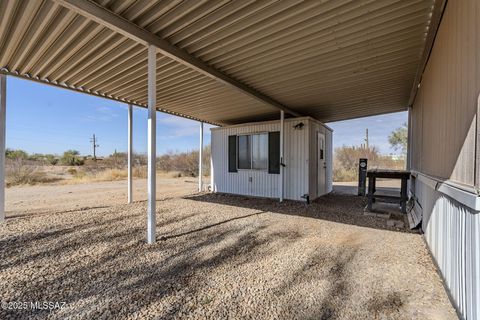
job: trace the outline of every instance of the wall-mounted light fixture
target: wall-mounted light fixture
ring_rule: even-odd
[[[292,127],[296,130],[302,130],[304,126],[304,124],[305,123],[301,122],[297,124]]]

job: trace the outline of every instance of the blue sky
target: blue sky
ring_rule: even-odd
[[[9,76],[7,82],[7,148],[21,149],[31,153],[50,153],[59,154],[68,149],[79,150],[82,155],[92,154],[90,139],[94,133],[98,138],[98,155],[102,156],[110,154],[116,150],[121,153],[127,149],[127,105],[114,101]],[[394,114],[337,122],[328,124],[334,129],[334,147],[345,145],[358,145],[363,142],[365,127],[369,128],[370,143],[377,146],[383,154],[392,152],[387,139],[389,133],[407,120],[407,114],[403,112]],[[198,149],[199,122],[194,121],[157,112],[157,154],[169,152],[184,151]],[[147,109],[135,107],[133,113],[133,151],[141,153],[146,152],[147,134]],[[210,143],[210,126],[205,124],[205,145]]]
[[[365,132],[368,127],[369,141],[369,146],[376,146],[382,154],[397,153],[401,153],[392,149],[388,141],[389,134],[395,129],[408,122],[408,112],[397,112],[383,115],[367,117],[343,121],[328,123],[329,126],[334,130],[333,139],[334,148],[344,146],[342,145],[350,146],[355,145],[357,146],[365,142]]]

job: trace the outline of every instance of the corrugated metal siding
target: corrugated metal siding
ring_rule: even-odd
[[[280,121],[270,121],[272,122],[256,123],[212,129],[212,154],[214,174],[214,186],[216,191],[220,192],[254,196],[274,198],[278,198],[278,174],[269,174],[265,171],[247,170],[240,170],[236,173],[228,173],[228,136],[247,133],[280,131]],[[302,200],[301,196],[309,193],[309,175],[310,165],[310,151],[312,144],[309,136],[312,125],[319,126],[313,120],[306,118],[285,120],[284,162],[286,166],[284,170],[284,199]],[[304,123],[304,127],[300,130],[293,127],[300,122]],[[251,176],[253,182],[248,182]]]
[[[432,176],[448,179],[468,185],[474,185],[476,113],[477,109],[477,98],[480,92],[480,28],[480,2],[476,0],[449,1],[439,28],[433,49],[422,79],[420,88],[413,107],[413,153],[412,164],[414,169]]]
[[[309,136],[309,127],[311,126],[311,122],[304,119],[288,121],[285,122],[284,150],[285,162],[284,177],[285,199],[302,200],[301,196],[305,194],[309,194],[308,175],[309,177],[309,159],[310,161],[309,148],[310,141]],[[300,130],[295,130],[293,127],[302,121],[305,126]]]
[[[470,209],[447,196],[435,190],[436,182],[426,183],[425,179],[415,179],[415,186],[417,201],[415,209],[423,213],[422,229],[425,233],[425,238],[432,254],[435,259],[458,310],[466,319],[480,319],[480,214]]]
[[[411,159],[411,169],[422,172],[422,154],[424,153],[423,148],[423,91],[419,90],[416,97],[414,106],[411,110],[411,128],[412,137],[409,141],[412,143],[410,155]]]
[[[219,192],[264,197],[274,198],[278,197],[278,174],[270,174],[266,171],[254,170],[239,170],[235,173],[228,172],[228,136],[249,133],[253,133],[277,131],[280,129],[279,122],[268,123],[252,124],[244,126],[227,127],[218,129],[211,130],[212,155],[214,174],[214,180],[215,190]],[[253,182],[248,182],[251,176]]]
[[[434,0],[334,1],[306,1],[296,0],[274,1],[180,1],[96,0],[99,6],[111,11],[143,29],[165,40],[232,78],[267,95],[297,111],[317,118],[325,122],[375,114],[405,110],[415,75],[425,44],[426,31],[430,23]],[[147,58],[145,46],[59,5],[52,0],[1,0],[0,5],[0,68],[12,74],[144,106],[147,100]],[[159,54],[157,63],[158,97],[159,109],[213,123],[228,124],[275,118],[277,113],[275,109],[216,81],[180,63]]]
[[[309,147],[309,153],[310,157],[309,166],[309,170],[310,174],[308,179],[309,181],[309,194],[311,199],[317,198],[318,188],[318,183],[317,179],[318,171],[317,145],[317,138],[316,134],[318,130],[318,126],[316,123],[312,123],[309,129],[309,138],[310,142]]]

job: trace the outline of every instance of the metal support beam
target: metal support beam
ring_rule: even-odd
[[[151,45],[148,48],[148,142],[147,146],[148,150],[148,172],[147,187],[148,191],[147,212],[147,242],[150,244],[155,243],[156,239],[156,48]]]
[[[132,159],[133,161],[132,155],[133,151],[132,146],[132,120],[133,122],[132,113],[132,104],[129,104],[128,107],[128,141],[127,152],[128,162],[127,166],[128,176],[128,203],[132,203],[133,199],[132,182],[133,179],[132,174]]]
[[[284,193],[283,192],[284,188],[283,184],[284,180],[284,164],[283,160],[284,156],[284,111],[281,111],[280,114],[280,166],[279,183],[278,187],[279,191],[279,202],[283,202]]]
[[[170,58],[203,74],[217,81],[233,88],[261,102],[284,111],[294,116],[301,116],[301,114],[290,109],[286,106],[266,95],[232,78],[207,64],[201,60],[189,54],[188,52],[173,45],[164,39],[142,28],[128,20],[110,11],[96,2],[88,0],[54,0],[55,2],[75,12],[131,39],[141,44],[155,46],[161,54]]]
[[[200,134],[199,141],[199,150],[198,179],[198,190],[199,192],[203,191],[203,179],[202,181],[203,175],[203,133],[204,123],[200,121],[200,129],[199,136]]]
[[[408,109],[407,138],[407,146],[406,165],[406,170],[410,171],[411,169],[412,161],[411,157],[412,153],[412,128],[412,107],[410,106],[409,105]]]
[[[6,138],[6,86],[7,76],[3,74],[0,74],[0,223],[5,221],[5,160]]]
[[[474,174],[475,187],[478,195],[479,193],[480,195],[480,93],[477,98],[476,124],[475,145],[476,143],[475,152],[476,156],[474,166]]]

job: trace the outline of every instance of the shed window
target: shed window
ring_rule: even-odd
[[[252,168],[251,163],[251,136],[249,135],[240,135],[242,136],[238,136],[238,169],[250,169]]]
[[[268,134],[256,134],[252,136],[252,168],[259,170],[266,170],[268,166]]]
[[[263,133],[261,134],[243,135],[239,135],[237,139],[238,143],[238,163],[238,169],[244,169],[267,170],[268,166],[268,133]]]

